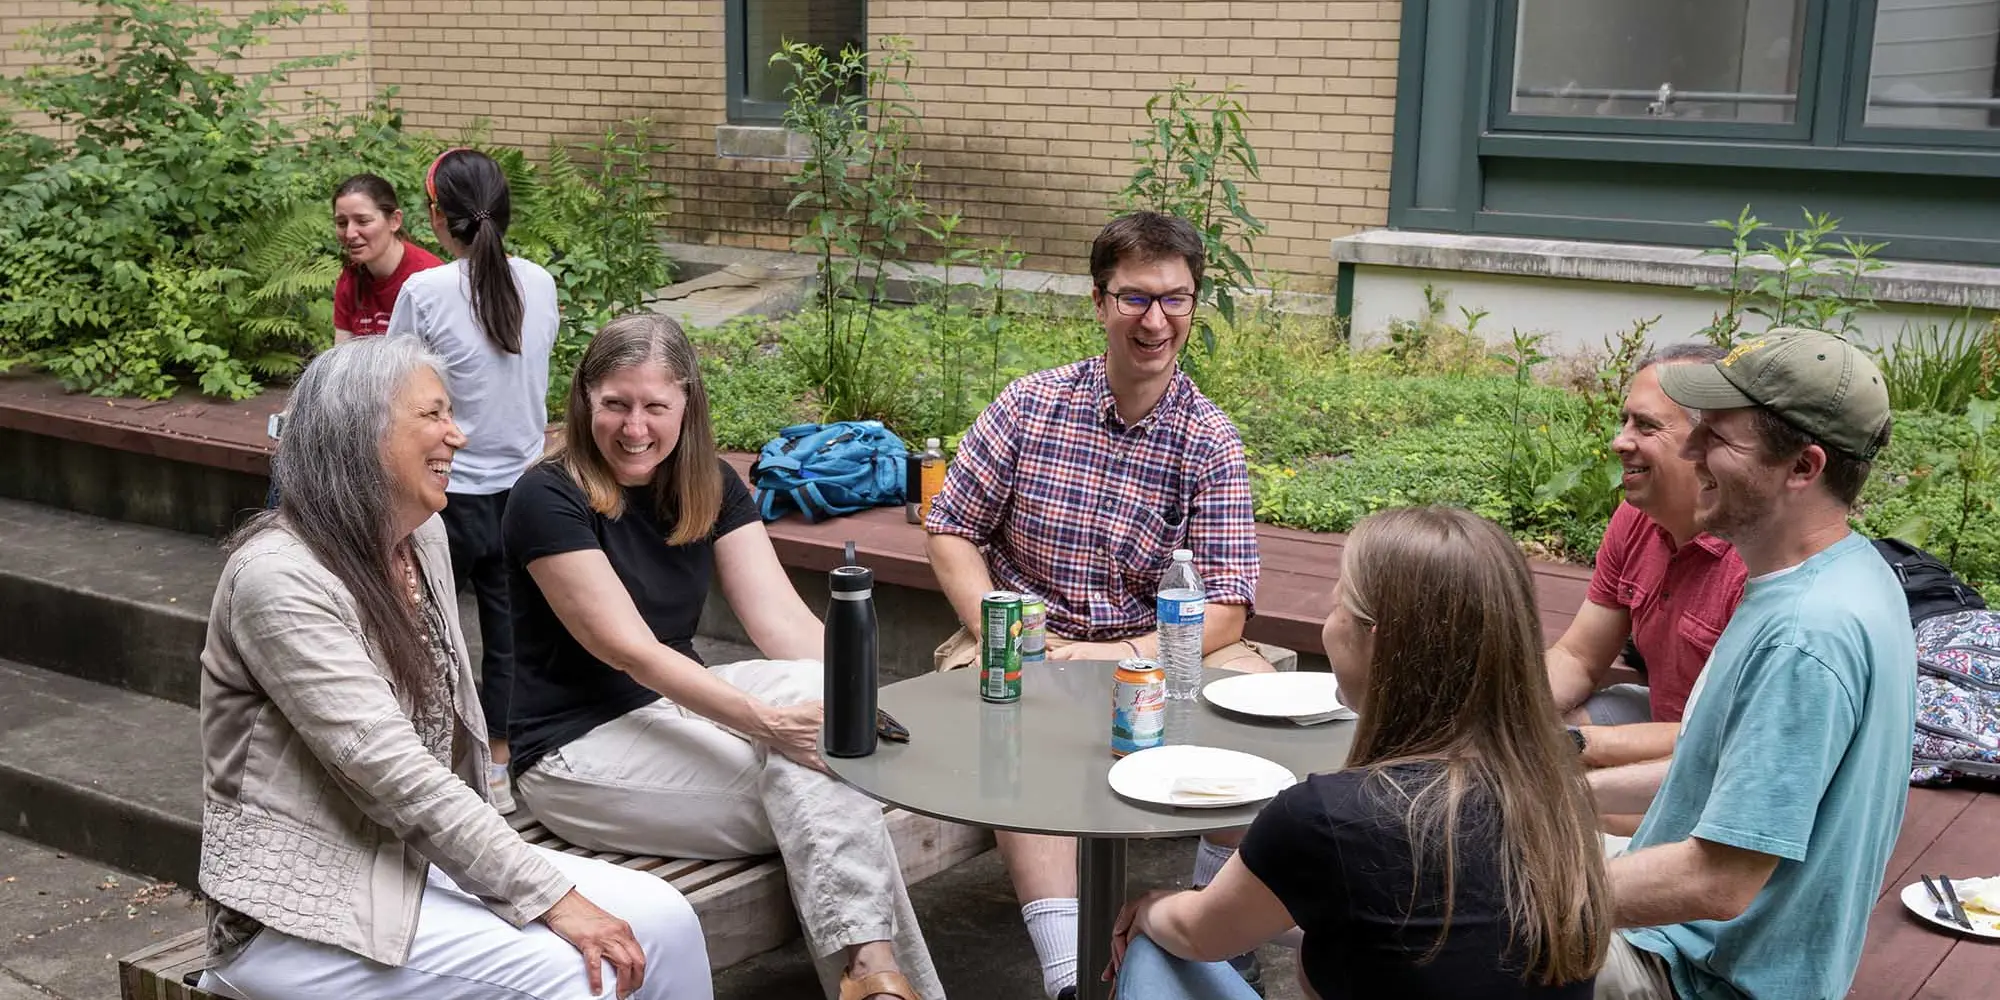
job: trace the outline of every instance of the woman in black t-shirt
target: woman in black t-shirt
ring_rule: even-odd
[[[694,348],[673,320],[646,313],[605,324],[584,353],[569,394],[562,444],[515,484],[504,517],[505,547],[512,574],[515,667],[509,737],[519,793],[543,824],[571,843],[597,850],[703,859],[781,854],[812,954],[852,981],[843,996],[936,1000],[944,996],[909,902],[879,805],[825,774],[815,746],[821,723],[823,626],[790,585],[743,481],[718,458]],[[712,578],[765,659],[705,668],[692,643]]]
[[[1581,766],[1561,728],[1549,689],[1530,574],[1524,557],[1501,528],[1464,510],[1431,507],[1390,510],[1364,520],[1349,538],[1322,640],[1334,672],[1360,717],[1345,771],[1313,775],[1278,795],[1256,818],[1236,856],[1202,892],[1145,894],[1119,916],[1114,952],[1120,998],[1236,998],[1249,989],[1223,965],[1201,964],[1248,950],[1295,925],[1303,931],[1299,974],[1309,994],[1323,998],[1589,998],[1608,943],[1610,908],[1600,844]]]

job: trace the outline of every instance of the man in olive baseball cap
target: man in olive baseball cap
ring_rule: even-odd
[[[1884,378],[1867,354],[1838,337],[1817,331],[1779,329],[1736,345],[1719,363],[1703,366],[1685,366],[1661,377],[1666,395],[1687,408],[1701,411],[1761,407],[1804,434],[1855,459],[1869,462],[1889,439],[1890,407]]]
[[[1665,396],[1699,414],[1682,453],[1696,465],[1696,526],[1733,544],[1749,575],[1740,601],[1692,691],[1671,762],[1597,770],[1590,777],[1601,813],[1645,812],[1628,852],[1607,863],[1620,931],[1597,981],[1597,996],[1645,999],[1708,996],[1845,996],[1858,965],[1869,913],[1904,814],[1914,721],[1915,643],[1900,585],[1870,542],[1849,528],[1847,516],[1891,427],[1883,377],[1863,351],[1819,331],[1776,330],[1738,345],[1718,363],[1665,366],[1658,377]]]

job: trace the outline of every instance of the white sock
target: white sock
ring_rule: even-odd
[[[1201,837],[1195,858],[1191,884],[1197,888],[1207,886],[1235,853],[1234,848],[1214,844],[1206,837]]]
[[[1075,985],[1077,981],[1077,941],[1078,901],[1074,898],[1052,898],[1032,901],[1022,907],[1023,919],[1041,965],[1046,995],[1052,1000],[1061,989]]]

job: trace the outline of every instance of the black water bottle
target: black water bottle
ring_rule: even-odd
[[[877,622],[872,599],[872,572],[864,567],[849,565],[836,568],[830,574],[830,600],[825,623],[824,691],[824,752],[829,756],[846,758],[866,756],[875,752],[877,736],[878,658]]]

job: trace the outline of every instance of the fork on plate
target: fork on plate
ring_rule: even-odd
[[[1947,876],[1939,875],[1935,884],[1929,875],[1922,876],[1927,891],[1935,905],[1934,916],[1939,920],[1969,930],[1973,929],[1971,924],[1956,896],[1954,889]]]

